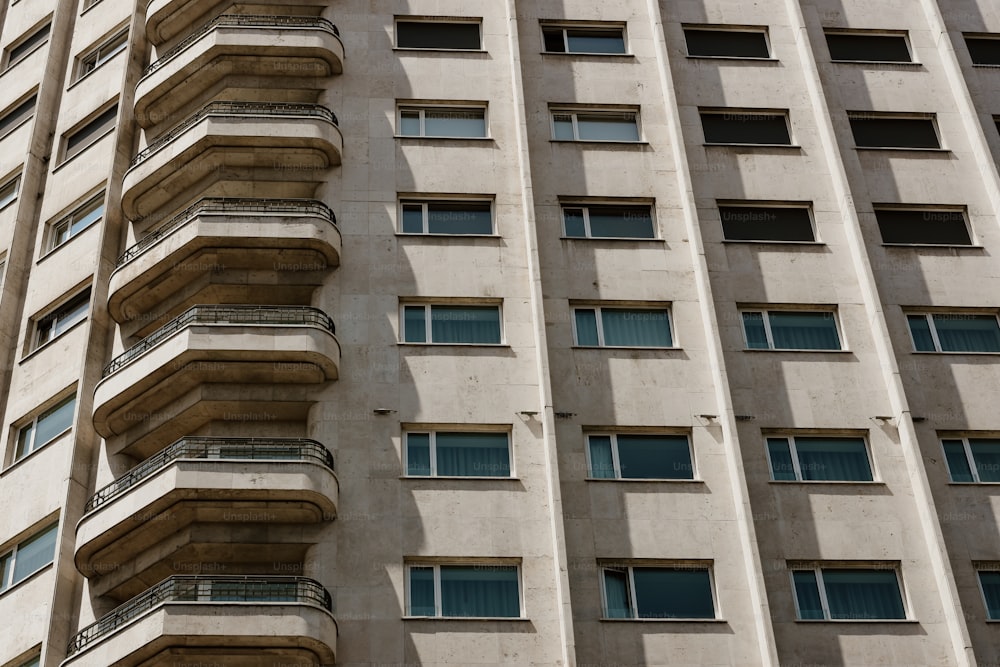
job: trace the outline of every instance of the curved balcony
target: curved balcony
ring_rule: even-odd
[[[322,283],[327,268],[339,266],[342,241],[333,213],[325,204],[312,200],[271,200],[211,198],[202,200],[146,235],[122,254],[110,279],[109,310],[114,320],[123,323],[147,313],[159,304],[170,303],[163,316],[165,320],[197,302],[233,303],[260,302],[304,305],[310,303],[313,290]],[[229,289],[219,273],[229,270],[241,271]]]
[[[281,90],[282,101],[292,101],[289,92],[310,91],[301,102],[314,101],[317,94],[326,87],[325,78],[343,72],[344,48],[335,25],[326,19],[308,16],[270,16],[223,14],[202,26],[147,67],[136,89],[135,113],[137,122],[144,128],[149,128],[171,119],[196,98],[228,91],[241,90],[253,93],[253,99],[260,100],[263,89]]]
[[[318,184],[325,180],[325,169],[341,163],[343,141],[334,113],[321,105],[239,102],[212,102],[182,123],[153,141],[134,158],[123,180],[122,206],[126,215],[134,221],[174,205],[180,201],[192,201],[204,196],[222,196],[244,198],[311,198]]]
[[[230,571],[259,565],[263,548],[270,563],[283,562],[292,570],[304,559],[306,546],[296,531],[283,537],[280,526],[332,521],[336,515],[339,489],[330,452],[321,444],[309,439],[186,437],[174,443],[91,496],[77,528],[76,567],[91,580],[91,593],[125,599],[179,570],[196,571],[202,562],[224,562]],[[268,526],[255,541],[245,534],[249,524]],[[186,530],[194,523],[209,525],[206,530]]]
[[[317,384],[338,378],[341,353],[331,318],[316,308],[291,306],[198,305],[189,309],[112,360],[95,389],[93,423],[98,433],[106,438],[121,434],[139,424],[159,421],[158,415],[171,404],[202,384],[269,385]]]
[[[72,637],[62,666],[85,667],[112,665],[119,667],[158,667],[214,664],[218,663],[273,667],[290,664],[318,666],[334,664],[336,656],[337,629],[331,595],[320,583],[304,577],[262,577],[174,576],[163,581],[110,612]]]
[[[243,6],[260,6],[267,11],[272,11],[277,7],[273,0],[149,0],[146,10],[146,31],[148,39],[155,44],[162,44],[190,31],[193,26],[201,25],[212,17],[232,9],[237,3]],[[316,14],[329,6],[329,0],[295,0],[294,5],[297,9],[307,6],[316,8]]]

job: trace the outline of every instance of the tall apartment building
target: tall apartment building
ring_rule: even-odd
[[[994,0],[379,0],[5,0],[0,33],[0,446],[0,663],[1,667],[410,666],[984,666],[1000,664],[1000,175],[1000,6]]]

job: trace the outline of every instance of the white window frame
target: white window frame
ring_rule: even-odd
[[[19,172],[10,178],[0,183],[0,194],[9,188],[13,189],[6,202],[2,199],[9,195],[0,195],[0,210],[15,202],[18,198],[20,194],[21,180],[21,173]]]
[[[891,568],[887,568],[874,563],[862,565],[843,565],[789,566],[789,577],[796,617],[796,622],[815,623],[833,622],[838,623],[849,623],[866,622],[870,623],[903,622],[912,620],[908,599],[904,588],[899,565],[895,565]],[[902,619],[832,619],[822,573],[824,569],[853,569],[870,571],[875,570],[892,570],[896,577],[897,587],[901,599],[904,615]],[[794,576],[795,571],[812,571],[815,575],[824,618],[820,619],[806,619],[802,618]]]
[[[542,54],[600,56],[605,57],[619,57],[632,55],[629,42],[626,24],[611,22],[565,23],[554,21],[540,21],[540,31],[542,50]],[[617,30],[621,35],[624,51],[620,53],[614,53],[579,51],[570,50],[567,31],[575,29],[588,30],[604,30],[610,32]],[[563,40],[564,52],[546,50],[545,29],[556,29],[561,31]]]
[[[54,563],[56,554],[52,554],[54,559],[27,574],[17,582],[13,581],[14,570],[18,552],[24,544],[52,529],[58,530],[58,519],[20,540],[9,549],[0,553],[0,558],[10,557],[7,573],[3,581],[0,581],[0,594],[27,580],[36,574]],[[58,552],[58,538],[56,544],[56,552]]]
[[[484,140],[491,139],[489,112],[489,105],[485,103],[458,102],[454,103],[434,103],[428,104],[416,102],[418,103],[398,103],[396,109],[396,138],[427,139],[449,139]],[[428,110],[475,110],[482,111],[485,132],[483,136],[453,135],[427,135],[425,115]],[[402,134],[402,112],[414,112],[419,112],[419,119],[420,133],[415,135]]]
[[[11,458],[11,464],[24,460],[41,449],[72,431],[75,426],[75,418],[70,425],[45,442],[38,444],[36,440],[38,423],[42,417],[46,416],[68,402],[74,402],[74,413],[76,409],[75,401],[78,395],[74,392],[57,400],[47,407],[37,411],[31,419],[23,422],[15,428]],[[31,444],[25,447],[24,452],[19,458],[16,453],[22,432],[28,428],[32,428]]]
[[[821,433],[817,434],[811,433],[790,434],[786,433],[763,433],[763,440],[764,452],[767,460],[770,482],[774,483],[795,484],[879,484],[881,481],[875,466],[869,440],[865,435],[846,435],[841,433],[829,434]],[[801,465],[798,456],[796,440],[799,437],[820,437],[832,439],[862,439],[869,466],[873,480],[810,480],[802,478]],[[795,476],[796,480],[781,480],[775,479],[772,461],[768,444],[768,439],[780,439],[788,441]]]
[[[983,312],[944,311],[940,312],[921,312],[903,311],[906,319],[907,331],[910,337],[912,346],[912,354],[999,354],[995,352],[961,351],[943,351],[933,318],[934,315],[976,315],[987,316],[992,315],[996,321],[1000,330],[1000,317],[997,313]],[[922,316],[928,324],[935,350],[917,350],[917,345],[909,321],[909,317]]]
[[[127,27],[105,40],[99,45],[91,49],[77,58],[76,73],[74,82],[82,79],[100,67],[118,54],[127,50],[129,42],[129,31]]]
[[[473,237],[497,236],[496,207],[494,197],[471,197],[399,196],[397,209],[398,223],[397,228],[400,235],[413,236],[460,237],[468,236]],[[472,204],[489,203],[492,232],[488,234],[476,233],[451,234],[433,233],[428,231],[429,227],[428,205],[436,203],[460,203],[465,202]],[[422,218],[422,232],[407,232],[403,230],[404,205],[420,205]]]
[[[849,350],[839,322],[839,314],[837,309],[814,309],[750,307],[739,307],[740,325],[744,343],[744,350],[759,352],[766,351],[786,352],[793,351],[823,353],[843,351]],[[769,314],[773,312],[828,313],[832,315],[840,345],[839,349],[782,348],[775,348],[771,328]],[[762,313],[766,336],[769,348],[750,348],[745,323],[743,317],[744,313]]]
[[[665,304],[661,307],[645,306],[617,305],[612,304],[600,305],[576,304],[571,306],[571,323],[573,338],[573,346],[588,349],[596,349],[600,348],[613,349],[669,350],[680,349],[677,335],[675,331],[674,320],[672,312],[672,304]],[[621,346],[607,345],[605,341],[601,311],[604,308],[615,310],[666,312],[672,346]],[[594,346],[580,344],[578,335],[576,314],[576,310],[594,310],[597,325],[598,345]]]
[[[506,329],[504,324],[503,309],[503,303],[468,303],[464,302],[454,303],[438,301],[432,302],[404,302],[400,303],[398,314],[399,320],[399,343],[407,345],[471,346],[497,347],[506,345]],[[445,307],[461,306],[476,307],[493,307],[497,309],[500,328],[500,343],[469,343],[437,342],[432,340],[432,330],[431,309],[436,306]],[[410,342],[405,340],[406,336],[405,325],[406,327],[405,312],[405,307],[425,307],[425,342]]]
[[[840,35],[886,37],[902,37],[910,59],[906,61],[893,61],[853,59],[847,60],[835,60],[831,53],[830,63],[854,63],[886,66],[887,65],[917,65],[921,64],[915,59],[915,52],[909,38],[909,30],[878,30],[826,28],[823,30],[825,43],[827,35]]]
[[[31,352],[42,348],[74,328],[81,323],[86,321],[90,316],[90,305],[89,301],[92,296],[91,286],[88,286],[82,290],[75,292],[70,296],[60,301],[58,305],[48,309],[43,313],[32,318]],[[52,334],[44,341],[40,340],[41,333],[40,324],[50,316],[60,311],[85,293],[87,294],[87,309],[84,315],[61,332],[55,333],[55,322],[63,321],[58,317],[54,318],[50,330]]]
[[[970,438],[966,436],[939,436],[939,442],[948,473],[949,483],[952,484],[969,485],[973,484],[986,485],[993,485],[1000,484],[1000,482],[985,482],[981,480],[974,456],[971,450],[970,439],[996,439],[985,436],[978,438]],[[961,482],[954,480],[951,468],[948,464],[946,453],[944,447],[944,440],[960,440],[963,445],[963,449],[973,480],[972,482]]]
[[[618,202],[610,200],[578,202],[571,200],[559,201],[563,238],[577,240],[585,239],[592,240],[615,240],[646,241],[660,240],[655,207],[654,203],[634,202],[630,201]],[[590,207],[643,208],[647,210],[650,217],[653,236],[646,237],[614,236],[616,237],[593,236],[590,219]],[[566,226],[565,209],[582,209],[584,221],[585,236],[570,236],[567,231]]]
[[[585,431],[584,434],[587,469],[587,479],[601,481],[642,481],[697,482],[701,481],[695,459],[691,434],[678,432],[636,432],[602,431]],[[628,478],[622,477],[618,447],[618,435],[682,436],[686,437],[692,474],[692,478]],[[615,478],[601,478],[593,476],[593,464],[591,458],[590,437],[610,437],[612,444],[612,456]]]
[[[883,145],[875,146],[871,145],[861,146],[854,140],[853,127],[851,137],[854,142],[854,149],[859,150],[935,151],[948,153],[949,149],[945,144],[938,122],[936,113],[907,112],[890,112],[847,110],[847,115],[849,126],[852,120],[922,120],[929,121],[935,134],[938,147],[918,147]]]
[[[682,32],[689,30],[707,32],[732,32],[755,33],[763,34],[769,57],[745,56],[720,56],[692,55],[688,48],[687,40],[685,34],[685,57],[693,59],[743,60],[760,61],[775,61],[774,52],[770,38],[768,26],[753,26],[718,24],[682,24]]]
[[[622,621],[693,622],[710,622],[724,618],[719,605],[718,594],[714,574],[714,562],[709,561],[693,563],[680,562],[639,564],[633,563],[615,563],[598,561],[598,566],[600,570],[601,620]],[[668,568],[677,568],[693,570],[706,570],[708,573],[714,613],[714,618],[659,618],[651,619],[638,616],[638,608],[634,572],[636,568],[643,569]],[[606,569],[617,570],[626,570],[628,578],[629,602],[632,615],[628,618],[613,618],[608,615],[608,604],[605,577]]]
[[[393,46],[394,50],[411,51],[441,51],[463,53],[481,53],[485,52],[484,44],[483,21],[482,17],[469,17],[465,19],[461,17],[453,17],[395,16],[393,24]],[[399,46],[398,26],[400,22],[407,23],[470,24],[476,24],[479,28],[479,41],[480,45],[478,49],[465,49],[446,47],[417,47]]]
[[[549,107],[550,131],[551,140],[558,142],[601,143],[620,144],[641,144],[645,143],[639,108],[632,108],[614,109],[586,107]],[[638,138],[633,141],[617,139],[581,139],[579,135],[578,114],[606,115],[619,115],[632,114]],[[567,115],[571,117],[573,133],[573,139],[556,139],[556,115]]]
[[[98,208],[103,208],[105,192],[101,191],[75,208],[69,213],[50,224],[49,232],[50,236],[48,246],[48,252],[52,252],[66,244],[93,226],[99,223],[104,218],[105,212],[103,212],[89,224],[75,233],[72,231],[75,220],[83,214],[89,213]],[[59,241],[60,234],[59,229],[63,225],[67,226],[67,236],[65,240]]]
[[[405,618],[434,619],[477,619],[500,620],[516,620],[525,618],[525,607],[522,562],[518,561],[470,560],[459,560],[443,562],[426,562],[418,560],[406,560],[404,570]],[[444,616],[442,611],[441,566],[493,566],[512,567],[516,568],[518,591],[519,615],[515,617],[460,617]],[[412,568],[433,568],[435,616],[412,616],[411,572]]]
[[[429,479],[436,478],[440,479],[485,480],[508,480],[516,478],[511,431],[507,430],[478,429],[471,427],[464,429],[457,428],[453,429],[427,429],[415,428],[403,430],[403,467],[404,477],[412,479]],[[436,438],[438,433],[476,433],[505,434],[507,442],[508,460],[510,476],[466,476],[438,475],[437,464]],[[429,435],[429,450],[431,469],[430,475],[409,475],[409,435]]]

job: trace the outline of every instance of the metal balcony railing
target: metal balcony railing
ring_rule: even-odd
[[[198,324],[216,325],[221,324],[252,325],[292,325],[320,327],[334,334],[335,328],[332,318],[319,309],[303,306],[212,305],[198,305],[190,308],[134,345],[112,360],[103,370],[102,377],[107,377],[138,358],[157,345],[186,327]]]
[[[158,138],[141,151],[131,160],[130,167],[134,167],[201,121],[210,116],[249,117],[308,117],[322,119],[334,125],[339,124],[336,115],[329,109],[321,105],[260,102],[247,102],[217,101],[209,104],[192,116]]]
[[[117,260],[116,265],[120,267],[133,259],[155,243],[200,215],[206,214],[227,215],[266,215],[270,214],[309,215],[323,218],[336,225],[336,218],[332,210],[325,204],[317,200],[299,199],[260,199],[238,198],[203,198],[145,236],[125,251]]]
[[[309,605],[333,612],[332,596],[320,583],[312,579],[300,577],[242,576],[172,576],[128,601],[73,636],[67,647],[67,653],[70,657],[94,644],[124,625],[166,603],[203,603],[222,604],[234,602],[263,604],[274,603]]]
[[[120,496],[137,484],[179,459],[198,459],[234,461],[249,461],[316,462],[334,471],[333,455],[319,442],[309,439],[281,438],[244,438],[186,437],[175,442],[140,464],[112,483],[97,491],[86,503],[85,513],[91,512]]]
[[[258,15],[241,15],[223,14],[198,28],[191,34],[172,48],[164,53],[155,61],[145,68],[142,75],[147,76],[160,68],[186,49],[217,27],[233,27],[287,29],[317,29],[327,31],[339,37],[339,30],[333,23],[326,19],[318,17],[306,16]]]

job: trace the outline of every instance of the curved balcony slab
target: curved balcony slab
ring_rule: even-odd
[[[124,323],[147,314],[159,304],[170,301],[171,308],[165,313],[165,320],[196,303],[242,303],[239,289],[224,290],[211,286],[217,274],[225,270],[238,269],[243,271],[233,282],[246,287],[242,291],[247,301],[292,304],[308,303],[314,288],[322,283],[327,268],[339,266],[342,239],[331,211],[322,203],[310,200],[245,200],[211,199],[201,201],[144,237],[121,256],[110,279],[109,310],[114,320]],[[211,298],[202,298],[206,290],[212,290]]]
[[[297,664],[318,666],[334,664],[336,657],[337,630],[329,594],[316,581],[294,577],[171,577],[124,604],[75,635],[67,648],[68,657],[62,663],[63,667],[92,667],[98,665],[113,665],[117,667],[159,667],[219,663],[274,667],[285,663],[294,655]]]
[[[269,384],[317,384],[336,379],[339,375],[340,349],[330,318],[321,310],[305,307],[203,306],[195,306],[115,358],[105,369],[104,377],[95,388],[93,423],[98,433],[107,438],[123,433],[139,422],[151,419],[167,406],[201,383],[222,383],[244,385]]]
[[[253,14],[278,13],[291,10],[299,14],[314,13],[318,14],[324,9],[329,7],[329,0],[293,0],[285,2],[274,0],[149,0],[146,12],[146,28],[147,38],[154,44],[162,44],[190,31],[195,27],[220,14],[233,10],[236,5],[243,7],[253,7]]]
[[[310,198],[318,185],[325,179],[325,169],[341,163],[343,138],[336,124],[336,117],[325,107],[309,104],[213,102],[184,122],[158,138],[135,157],[123,180],[122,208],[130,219],[137,220],[171,206],[178,201],[192,201],[204,196],[218,195],[242,198],[271,197]]]
[[[217,17],[197,30],[150,65],[137,85],[135,99],[135,118],[142,127],[150,128],[165,122],[176,123],[177,114],[194,100],[218,89],[239,89],[256,91],[254,99],[261,100],[261,90],[315,91],[310,101],[315,101],[315,95],[326,87],[325,78],[343,72],[344,48],[335,26],[325,19],[315,17],[226,14]]]
[[[280,532],[261,528],[329,521],[336,517],[339,489],[328,450],[315,441],[296,439],[248,439],[191,437],[176,442],[95,494],[88,502],[84,516],[77,525],[76,568],[87,577],[109,580],[99,587],[104,595],[113,587],[119,598],[124,587],[131,596],[174,572],[197,567],[198,560],[181,562],[185,551],[207,561],[231,562],[226,553],[247,541],[249,525],[259,526],[250,532],[262,533],[255,548],[238,550],[232,564],[261,561],[261,548],[266,544],[267,558],[272,563],[284,558],[294,562],[304,554],[292,544],[283,546]],[[184,530],[193,523],[210,524],[209,530],[193,531]],[[292,540],[301,541],[302,535],[293,534]]]

